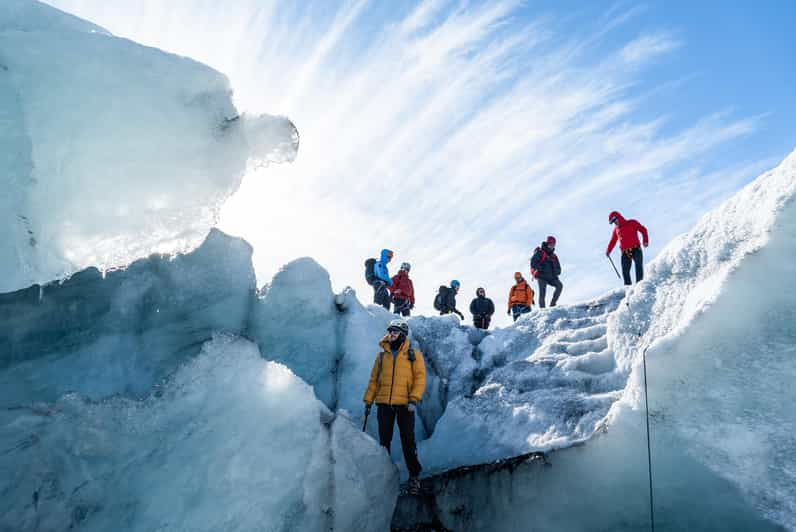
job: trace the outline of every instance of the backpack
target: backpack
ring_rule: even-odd
[[[443,311],[445,307],[445,301],[449,288],[443,285],[439,287],[438,293],[435,297],[434,302],[434,308],[439,311]]]
[[[375,266],[376,262],[377,262],[375,258],[370,258],[365,261],[365,276],[366,280],[369,285],[373,286],[377,278],[375,272]]]
[[[541,266],[545,261],[547,257],[547,254],[544,249],[540,248],[537,248],[537,251],[541,251],[541,256],[538,264],[541,268]],[[531,267],[531,273],[534,278],[538,278],[540,273],[540,271],[536,268]]]

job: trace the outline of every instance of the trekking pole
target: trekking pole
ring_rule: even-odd
[[[617,276],[620,280],[622,279],[610,255],[606,255],[606,256],[610,262]]]
[[[365,412],[365,414],[363,426],[362,431],[365,432],[366,432],[367,424],[370,411],[370,408],[367,408]]]

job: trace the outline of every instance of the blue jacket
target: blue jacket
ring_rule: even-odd
[[[381,250],[380,260],[374,265],[374,272],[377,278],[385,282],[388,286],[392,286],[393,283],[388,271],[387,267],[389,250],[385,249]]]

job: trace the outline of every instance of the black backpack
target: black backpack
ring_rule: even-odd
[[[541,268],[547,258],[547,254],[545,250],[541,247],[537,247],[535,251],[536,252],[542,251],[538,263],[539,268]],[[531,267],[531,271],[533,278],[538,278],[541,273],[539,269]]]
[[[377,278],[375,272],[375,265],[377,261],[375,258],[370,258],[365,261],[365,276],[366,280],[369,285],[373,286]]]
[[[443,311],[446,304],[446,300],[449,289],[447,286],[442,285],[439,288],[438,294],[435,296],[434,303],[434,308],[439,311]]]

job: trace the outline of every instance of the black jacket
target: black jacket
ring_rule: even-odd
[[[559,260],[555,252],[548,248],[544,241],[540,247],[536,248],[531,259],[531,269],[539,272],[534,277],[548,279],[556,279],[561,273],[561,268]]]
[[[488,298],[479,296],[472,300],[470,307],[470,312],[475,316],[486,316],[488,317],[493,315],[495,311],[495,308],[492,300]]]

